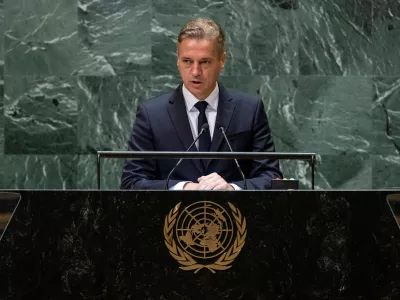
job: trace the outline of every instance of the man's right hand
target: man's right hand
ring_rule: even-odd
[[[184,185],[183,190],[198,190],[199,183],[198,185],[198,183],[188,182]]]

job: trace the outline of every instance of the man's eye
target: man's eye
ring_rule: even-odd
[[[206,65],[210,63],[210,61],[203,61],[200,63]]]
[[[188,64],[192,61],[189,60],[183,60],[183,63]]]

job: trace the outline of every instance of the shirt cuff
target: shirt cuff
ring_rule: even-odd
[[[231,183],[230,185],[236,190],[242,190],[240,187],[235,184]]]
[[[168,189],[170,190],[183,190],[184,185],[188,182],[191,182],[189,181],[182,181],[184,182],[180,182],[173,186]]]

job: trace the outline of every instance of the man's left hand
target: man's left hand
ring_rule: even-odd
[[[218,174],[214,172],[214,173],[198,178],[199,186],[198,185],[198,190],[234,190],[233,186],[229,184]]]

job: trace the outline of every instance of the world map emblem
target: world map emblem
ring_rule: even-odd
[[[240,211],[232,204],[228,202],[229,209],[225,209],[223,206],[211,201],[199,201],[185,207],[181,207],[182,202],[178,203],[169,213],[165,218],[164,227],[164,231],[165,243],[172,257],[176,259],[182,270],[193,271],[196,273],[204,268],[214,272],[224,270],[231,268],[233,261],[239,254],[244,245],[247,233],[246,226],[246,219],[242,216]]]

